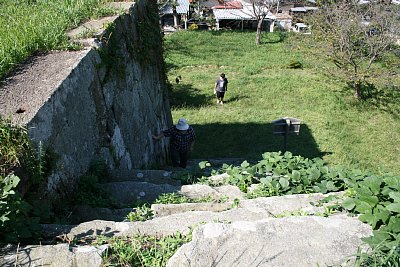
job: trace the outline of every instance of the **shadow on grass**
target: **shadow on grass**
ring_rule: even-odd
[[[262,35],[261,44],[266,44],[281,43],[285,41],[288,37],[288,34],[285,32],[279,32],[275,33],[267,33]]]
[[[244,158],[252,161],[260,159],[264,152],[283,151],[283,136],[273,134],[273,125],[270,121],[265,123],[249,123],[221,124],[215,123],[203,125],[193,125],[196,133],[196,142],[194,150],[192,153],[191,158],[211,159],[216,158]],[[311,131],[306,124],[301,124],[299,135],[294,134],[290,134],[287,143],[287,151],[291,152],[295,155],[299,155],[309,158],[321,157],[328,153],[320,151],[312,135]]]
[[[176,107],[181,106],[197,108],[198,107],[204,106],[208,103],[210,103],[210,100],[215,98],[214,94],[210,90],[210,94],[202,94],[201,90],[194,87],[190,84],[184,83],[186,84],[177,84],[173,85],[173,91],[169,95],[170,103],[172,107]]]
[[[355,100],[354,104],[359,110],[363,111],[367,111],[374,107],[382,111],[392,115],[394,118],[398,119],[400,116],[400,107],[398,103],[400,103],[400,87],[394,87],[377,88],[372,84],[368,84],[363,86],[361,95],[359,99]],[[342,91],[342,95],[348,94],[350,92],[354,90],[349,87],[345,87]]]

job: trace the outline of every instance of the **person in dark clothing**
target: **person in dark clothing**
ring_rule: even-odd
[[[187,122],[185,118],[180,118],[177,124],[170,128],[161,132],[160,134],[152,136],[154,140],[158,140],[164,137],[170,137],[170,153],[172,162],[174,167],[179,167],[186,168],[187,163],[189,156],[190,151],[193,149],[195,138],[195,133],[193,129]]]
[[[214,93],[216,94],[217,100],[217,104],[224,104],[224,99],[225,93],[227,90],[228,79],[226,78],[224,73],[221,73],[219,78],[216,80],[214,88]]]

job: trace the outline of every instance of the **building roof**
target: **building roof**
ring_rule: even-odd
[[[187,14],[189,11],[189,0],[177,0],[177,4],[176,9],[177,14]],[[167,4],[161,8],[160,9],[160,13],[163,14],[173,14],[173,9],[172,5],[168,4]]]
[[[215,19],[220,20],[227,20],[225,19],[234,20],[254,20],[256,19],[253,11],[252,5],[243,1],[240,1],[242,6],[242,8],[241,9],[231,8],[214,8],[212,9]],[[268,10],[268,14],[265,19],[268,20],[274,20],[276,19],[274,15],[270,12]]]
[[[218,5],[212,6],[212,9],[242,9],[243,7],[241,2],[239,1],[232,1],[230,2],[225,2],[224,4],[220,5]]]

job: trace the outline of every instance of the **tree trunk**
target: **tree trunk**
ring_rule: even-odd
[[[173,8],[173,14],[174,28],[177,29],[178,29],[178,16],[175,5]]]
[[[260,18],[262,19],[258,20],[257,26],[256,37],[255,44],[258,45],[260,44],[261,36],[261,32],[262,28],[263,18]]]
[[[353,87],[355,91],[354,93],[354,97],[357,99],[360,99],[362,95],[362,83],[358,81],[357,81],[353,83]]]

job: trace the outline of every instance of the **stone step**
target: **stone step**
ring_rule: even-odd
[[[95,220],[100,220],[120,222],[126,220],[127,216],[132,210],[132,208],[124,208],[118,209],[104,208],[92,207],[88,205],[78,205],[73,208],[67,222],[71,224],[78,224],[84,222]]]
[[[331,194],[304,194],[257,198],[255,199],[243,199],[238,202],[235,208],[231,208],[220,212],[204,211],[184,211],[180,213],[171,212],[171,215],[158,217],[144,222],[117,222],[97,220],[76,225],[43,225],[45,237],[49,238],[63,234],[68,233],[70,239],[77,237],[87,237],[105,234],[120,235],[139,233],[153,235],[169,235],[178,232],[187,233],[192,226],[204,222],[225,221],[229,222],[240,221],[254,221],[269,218],[291,216],[290,213],[303,214],[317,214],[324,211],[324,206],[317,206],[314,204]],[[335,193],[340,196],[343,193]],[[328,205],[331,203],[326,203],[323,205]],[[166,204],[164,210],[168,208]]]
[[[172,185],[168,184],[157,184],[146,182],[123,181],[121,182],[117,182],[105,183],[101,185],[104,190],[109,194],[110,199],[117,203],[121,206],[132,207],[137,206],[138,203],[151,203],[155,201],[159,195],[166,193],[172,193],[180,191],[181,186]]]
[[[75,226],[57,226],[52,228],[48,226],[47,230],[60,233],[59,239],[63,239],[69,242],[91,236],[103,235],[107,236],[162,235],[173,235],[178,231],[184,234],[189,232],[190,227],[195,226],[192,236],[192,241],[179,248],[166,265],[171,267],[188,266],[212,266],[216,260],[221,267],[236,266],[240,267],[271,266],[353,266],[343,264],[349,259],[353,258],[362,242],[361,238],[372,235],[371,227],[361,222],[356,218],[341,214],[328,217],[314,216],[292,216],[281,218],[271,218],[265,213],[256,212],[244,213],[240,209],[228,210],[229,216],[217,216],[212,212],[190,212],[158,218],[149,221],[132,223],[122,222],[93,221]],[[6,251],[1,251],[0,266],[28,266],[33,262],[41,266],[77,266],[72,263],[78,259],[82,266],[102,266],[101,257],[104,253],[106,247],[78,246],[63,244],[57,245],[23,246],[16,248],[10,248]]]
[[[162,184],[179,185],[182,183],[178,180],[173,178],[173,171],[161,170],[133,170],[130,174],[129,176],[117,177],[114,178],[109,182],[135,181],[133,182],[146,182],[156,184]]]
[[[71,243],[75,240],[89,239],[98,236],[133,236],[138,234],[155,236],[172,235],[178,233],[187,234],[194,228],[192,241],[182,246],[169,261],[167,266],[211,266],[216,259],[221,267],[236,266],[338,266],[356,253],[358,248],[362,244],[361,238],[370,236],[372,232],[371,227],[346,214],[336,214],[328,217],[318,216],[293,216],[293,214],[315,214],[323,211],[325,207],[314,204],[328,196],[321,194],[293,195],[241,200],[234,206],[228,207],[230,203],[215,206],[185,204],[179,205],[160,205],[158,210],[164,215],[144,222],[120,222],[96,220],[75,225],[42,225],[43,237]],[[39,262],[52,266],[60,266],[61,261],[66,266],[74,266],[67,261],[77,257],[96,260],[97,265],[81,265],[85,266],[100,266],[101,262],[97,262],[102,257],[90,257],[91,253],[101,256],[105,249],[90,246],[42,245],[40,246],[22,246],[16,249],[1,252],[0,265],[11,266],[16,265],[15,258],[22,262],[29,259],[33,262]],[[190,211],[187,209],[203,209],[207,206],[207,210],[199,211]],[[180,206],[184,207],[177,213],[173,210]],[[343,193],[335,193],[339,196]]]

